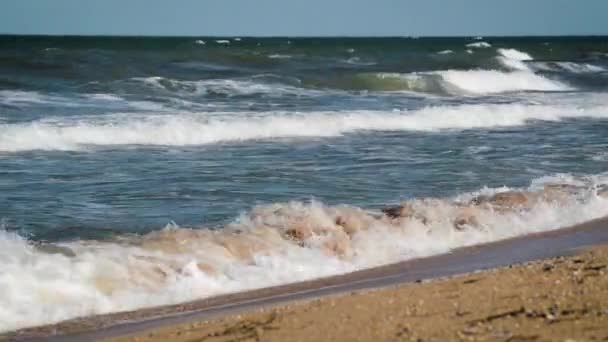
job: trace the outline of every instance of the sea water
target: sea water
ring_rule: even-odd
[[[608,214],[608,199],[603,195],[608,178],[608,37],[466,38],[266,38],[195,37],[180,38],[42,37],[2,36],[0,44],[0,331],[56,322],[74,317],[177,303],[221,294],[321,277],[444,252],[460,247],[572,225]],[[518,190],[537,198],[524,208],[506,211],[472,205],[475,199]],[[416,213],[400,219],[388,218],[380,209],[403,202]],[[460,225],[459,218],[471,205],[477,211]],[[547,196],[547,189],[568,189],[557,196]]]

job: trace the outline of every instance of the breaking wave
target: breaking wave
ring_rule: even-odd
[[[452,54],[455,52],[452,50],[447,49],[449,50],[442,50],[438,52],[437,53],[437,54],[441,55],[445,55]]]
[[[503,65],[509,69],[525,71],[530,71],[529,67],[524,62],[534,60],[529,54],[515,49],[499,49],[497,50],[500,55],[498,59]]]
[[[478,95],[522,91],[566,91],[574,89],[559,81],[550,79],[534,73],[525,62],[534,60],[526,53],[513,49],[498,49],[498,61],[509,71],[476,69],[472,70],[445,70],[410,73],[369,73],[361,74],[353,81],[356,87],[366,89],[384,91],[410,91],[435,94],[465,95],[469,94]],[[572,64],[565,63],[562,67],[573,69]],[[447,53],[452,50],[447,50],[438,53]],[[594,70],[589,65],[588,70]]]
[[[105,241],[76,241],[51,244],[30,242],[15,234],[0,229],[0,287],[5,295],[0,297],[0,331],[55,322],[80,316],[106,313],[181,302],[232,292],[300,281],[446,252],[453,249],[568,226],[608,215],[608,174],[586,177],[562,175],[537,179],[527,189],[487,188],[449,198],[431,198],[410,200],[382,210],[369,210],[348,206],[327,206],[317,202],[290,202],[259,206],[242,215],[232,223],[218,230],[182,228],[174,225],[142,236],[121,236]]]
[[[359,82],[371,90],[396,91],[410,91],[435,94],[466,95],[466,94],[479,95],[521,91],[562,91],[573,90],[569,86],[561,82],[549,79],[531,72],[523,71],[517,71],[507,72],[495,70],[448,70],[434,72],[405,74],[393,73],[364,74],[359,76]]]
[[[541,61],[532,63],[534,69],[539,71],[562,72],[567,72],[577,74],[598,73],[607,72],[606,68],[596,65],[587,63],[567,62],[539,62]]]
[[[175,146],[198,145],[224,142],[282,138],[331,137],[357,132],[382,131],[428,131],[477,129],[524,125],[532,120],[555,121],[572,118],[608,118],[608,106],[601,100],[596,103],[590,102],[586,107],[566,105],[485,104],[429,107],[417,110],[401,111],[314,112],[308,113],[274,112],[258,113],[232,113],[208,115],[183,114],[179,115],[115,116],[76,121],[37,121],[25,123],[0,125],[0,151],[13,152],[32,150],[77,150],[92,146],[143,145],[168,145]]]
[[[34,91],[8,90],[0,90],[0,105],[20,107],[49,106],[60,106],[65,108],[90,107],[96,107],[103,106],[107,108],[125,108],[155,111],[161,111],[165,109],[162,105],[148,101],[130,101],[117,95],[100,93],[66,96],[58,94],[46,94]]]
[[[492,47],[492,45],[486,42],[480,41],[482,42],[476,42],[467,44],[466,47],[471,48],[488,48]]]
[[[188,81],[171,79],[160,77],[149,77],[145,78],[134,78],[132,81],[142,82],[148,86],[163,90],[180,93],[186,95],[209,95],[224,96],[228,97],[233,96],[243,96],[258,95],[279,96],[287,94],[298,95],[314,92],[314,90],[301,88],[279,83],[269,83],[246,79],[241,80],[237,79],[213,79],[194,81]]]
[[[338,75],[327,81],[326,87],[318,87],[324,83],[303,83],[298,79],[284,79],[277,76],[267,77],[260,75],[246,79],[210,79],[194,81],[178,80],[159,77],[136,78],[131,80],[143,83],[151,87],[184,95],[230,96],[249,96],[256,95],[269,96],[304,95],[317,96],[332,89],[379,91],[406,91],[440,95],[482,95],[509,92],[532,91],[569,91],[573,89],[570,85],[538,74],[533,71],[562,71],[578,73],[602,72],[602,67],[584,63],[566,62],[535,62],[530,54],[514,49],[502,49],[497,49],[498,55],[496,59],[500,64],[502,70],[473,69],[469,70],[439,70],[408,73],[384,72],[361,73],[350,76]],[[376,63],[363,61],[356,56],[342,62],[349,64],[368,66]],[[275,59],[290,58],[290,55],[272,54],[269,58]],[[451,50],[437,52],[444,55],[455,53]]]

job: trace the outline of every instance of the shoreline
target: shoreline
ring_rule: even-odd
[[[570,256],[545,259],[419,283],[409,283],[383,288],[342,294],[268,308],[262,308],[241,314],[208,320],[200,320],[156,328],[107,339],[112,342],[217,341],[301,341],[305,340],[334,341],[446,341],[553,341],[608,340],[608,244],[586,249]]]
[[[153,329],[228,316],[258,309],[278,306],[294,302],[328,297],[356,291],[384,288],[400,284],[418,282],[512,265],[530,261],[570,255],[581,248],[608,243],[608,218],[602,218],[571,227],[527,235],[481,245],[457,249],[447,254],[412,260],[336,276],[297,283],[208,298],[181,304],[144,309],[134,311],[79,318],[52,325],[30,328],[0,334],[0,339],[73,341],[109,338]]]

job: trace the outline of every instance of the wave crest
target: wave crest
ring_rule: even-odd
[[[54,244],[33,244],[7,231],[0,231],[0,285],[7,295],[0,298],[0,331],[53,322],[79,316],[98,314],[187,301],[224,293],[305,280],[408,259],[446,252],[452,249],[566,226],[608,215],[608,191],[606,174],[583,178],[561,176],[536,180],[528,189],[486,189],[450,198],[435,198],[411,200],[382,210],[368,210],[347,206],[326,206],[317,202],[306,203],[294,202],[259,206],[242,215],[233,223],[219,230],[181,228],[174,225],[142,236],[122,236],[110,241],[79,241]]]
[[[236,141],[283,138],[330,137],[362,131],[430,131],[450,129],[455,130],[489,128],[524,125],[530,120],[557,121],[570,118],[608,118],[608,107],[602,101],[596,104],[587,104],[588,107],[510,104],[467,105],[431,107],[409,111],[373,111],[293,113],[270,112],[266,113],[234,113],[222,116],[216,114],[212,117],[201,115],[169,115],[145,116],[135,119],[126,115],[101,121],[57,122],[40,121],[25,123],[0,125],[0,151],[11,152],[34,150],[77,150],[92,146],[145,145],[187,146]]]
[[[521,91],[563,91],[572,90],[572,88],[560,82],[526,71],[518,71],[506,72],[495,70],[446,70],[422,73],[410,73],[406,74],[388,73],[360,74],[356,80],[356,86],[375,91],[409,91],[443,95],[441,94],[461,95],[472,94],[479,95]]]
[[[315,91],[279,83],[263,82],[255,80],[243,79],[213,79],[194,81],[190,81],[170,79],[162,77],[149,77],[145,78],[134,78],[133,81],[141,82],[150,87],[183,95],[198,95],[221,96],[229,97],[238,96],[264,95],[269,96],[279,96],[288,94],[295,95],[310,93]]]

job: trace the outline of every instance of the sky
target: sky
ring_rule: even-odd
[[[0,33],[17,34],[84,35],[158,35],[181,36],[455,36],[490,35],[565,35],[608,34],[608,0],[357,0],[119,0],[0,0]]]

